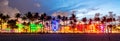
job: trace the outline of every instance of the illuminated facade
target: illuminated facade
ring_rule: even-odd
[[[1,28],[0,33],[12,33],[10,32],[14,33],[12,32],[17,33],[44,33],[42,32],[47,33],[120,33],[120,25],[116,25],[111,27],[108,25],[107,25],[100,23],[96,23],[98,22],[90,24],[85,24],[82,22],[76,23],[73,28],[71,25],[60,25],[60,23],[58,21],[54,20],[52,21],[51,22],[51,26],[50,27],[45,25],[46,24],[38,23],[39,24],[35,23],[31,23],[28,25],[24,25],[20,23],[17,22],[16,26],[19,28],[17,28],[11,29],[8,25],[7,27],[7,23],[4,23],[2,26],[2,30]]]

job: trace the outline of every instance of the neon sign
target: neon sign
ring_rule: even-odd
[[[52,29],[55,33],[58,29],[59,23],[57,20],[52,20]]]

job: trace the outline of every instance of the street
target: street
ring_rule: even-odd
[[[120,41],[120,34],[104,34],[100,33],[102,34],[0,34],[0,41]]]

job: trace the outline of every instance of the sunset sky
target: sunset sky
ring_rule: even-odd
[[[120,15],[120,0],[0,0],[0,12],[5,13],[11,15],[13,14],[14,15],[13,13],[19,13],[17,12],[24,13],[22,14],[29,12],[27,11],[35,12],[39,12],[40,13],[45,12],[49,15],[51,15],[56,12],[60,11],[61,12],[70,12],[74,11],[77,13],[74,13],[78,16],[77,17],[81,16],[84,17],[88,16],[91,17],[96,13],[100,12],[102,16],[103,15],[109,14],[108,13],[109,11],[113,11],[115,13],[113,14]]]

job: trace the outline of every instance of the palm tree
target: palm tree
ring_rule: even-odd
[[[2,17],[3,22],[6,22],[6,16],[5,15],[3,16]]]
[[[22,28],[25,30],[26,34],[28,29],[27,30],[25,26],[28,26],[28,24],[24,21],[28,18],[24,19],[26,18],[23,18],[24,22],[22,23],[24,27]]]
[[[24,16],[23,15],[22,20],[24,20],[25,23],[25,19],[26,20],[28,19]]]
[[[2,21],[0,21],[1,28],[0,29],[2,29]]]
[[[59,16],[58,14],[57,19],[61,20],[61,18],[62,18],[60,14]]]
[[[38,20],[39,16],[39,13],[37,11],[34,15],[34,19],[37,20]]]
[[[47,16],[46,20],[49,22],[45,24],[47,25],[49,30],[48,29],[48,33],[50,31],[51,23],[52,17],[51,16]]]
[[[62,20],[64,23],[65,26],[65,18],[67,17],[63,16],[62,19]]]
[[[4,13],[0,13],[0,18],[2,18],[3,14]]]
[[[117,20],[120,22],[120,17],[119,15]]]
[[[32,13],[31,12],[27,12],[29,13],[25,14],[26,18],[29,19],[29,23],[33,17]]]
[[[93,21],[90,17],[89,22],[89,24],[92,24],[92,20]]]
[[[8,15],[6,15],[7,20],[11,17]]]
[[[42,15],[41,13],[40,20],[42,20],[42,25],[47,17],[46,13],[43,13]]]
[[[8,27],[8,23],[7,23],[10,17],[9,15],[6,15],[6,19],[5,20],[7,24],[7,29]]]
[[[67,24],[68,20],[68,17],[65,17],[65,25],[69,25]]]
[[[83,29],[84,31],[82,32],[85,32],[85,29],[87,25],[86,21],[87,23],[87,18],[85,17],[81,19],[83,20],[82,21],[85,23]]]
[[[77,15],[73,14],[72,15],[70,18],[73,31],[74,33],[75,29],[77,20],[76,17],[76,16]]]
[[[25,14],[26,18],[29,20],[29,25],[31,21],[33,17],[33,16],[31,12],[27,12],[29,13]],[[30,28],[30,33],[31,31],[31,26]]]
[[[78,22],[77,21],[75,13],[74,15],[73,13],[71,17],[74,23]]]
[[[8,15],[4,15],[2,19],[3,19],[4,22],[7,22],[9,20],[10,16]]]
[[[93,21],[100,21],[100,18],[98,17],[93,19],[95,20]]]
[[[14,28],[18,28],[16,25],[16,21],[18,20],[10,20],[7,22],[9,26],[13,31]]]
[[[3,15],[1,12],[0,17],[1,21],[0,19],[1,29],[3,28],[2,25],[4,23],[8,21],[10,17],[9,15]],[[8,26],[7,25],[7,27],[8,27]]]
[[[105,17],[107,16],[103,16],[101,21],[102,23],[106,23],[107,18]]]
[[[3,14],[4,13],[0,13],[0,20],[2,18]]]
[[[3,24],[4,22],[5,24],[8,19],[6,15],[3,15],[1,19],[2,19],[2,24]],[[1,25],[1,26],[2,26],[2,25]]]
[[[94,21],[100,21],[100,17],[99,19],[100,13],[96,13],[94,19]]]
[[[47,19],[47,17],[46,13],[42,13],[44,14],[41,14],[40,18],[38,19],[42,21],[42,24],[44,24]],[[44,28],[42,29],[43,31],[41,32],[44,32]]]
[[[114,19],[114,15],[113,12],[108,12],[109,13],[109,18],[107,18],[107,21],[108,23],[113,22],[115,19]],[[110,32],[112,32],[113,25],[111,24],[108,25]],[[114,19],[114,20],[113,19]]]
[[[87,18],[85,17],[81,19],[83,20],[82,21],[86,24],[87,20]]]
[[[64,21],[65,18],[63,18],[63,20],[62,20],[62,15],[61,17],[61,15],[57,15],[57,19],[60,21],[58,22],[62,21],[60,20]],[[62,25],[61,24],[59,25],[60,31],[62,26]]]
[[[2,29],[2,19],[3,13],[0,13],[0,22],[1,28],[0,29]]]
[[[15,17],[17,18],[17,22],[19,17],[20,19],[21,14],[20,13],[16,13],[16,16]]]

